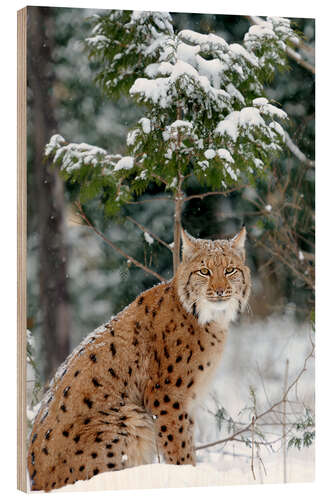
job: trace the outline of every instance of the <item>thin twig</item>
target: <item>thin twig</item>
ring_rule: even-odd
[[[282,426],[283,430],[283,477],[284,483],[287,483],[287,450],[286,429],[287,422],[286,413],[286,396],[283,400],[283,422]],[[288,382],[288,377],[289,361],[287,358],[286,363],[285,374],[284,387],[284,391],[285,393],[287,388]]]
[[[252,441],[251,448],[251,469],[254,480],[256,480],[256,478],[254,468],[254,430],[255,418],[256,417],[252,416],[251,427],[251,443]]]
[[[172,253],[172,249],[170,247],[168,243],[161,239],[155,234],[151,231],[138,222],[130,216],[126,216],[126,219],[133,223],[134,224],[141,229],[141,231],[148,233],[153,239],[157,241],[161,244],[168,248],[171,253]]]
[[[275,250],[267,245],[261,241],[257,241],[257,244],[262,247],[269,251],[271,253],[284,263],[287,267],[291,269],[294,274],[295,274],[302,280],[314,291],[315,285],[313,281],[314,280],[309,279],[305,274],[298,271],[295,267],[294,263],[288,261],[282,254],[282,253]]]
[[[208,192],[200,194],[191,195],[184,198],[183,200],[184,202],[197,198],[202,199],[208,196],[215,195],[219,195],[226,196],[230,193],[235,191],[240,190],[246,187],[248,187],[248,184],[243,184],[245,185],[238,186],[225,191],[218,191]]]
[[[260,455],[259,450],[259,445],[257,448],[257,460],[259,461],[259,465],[261,464],[263,468],[265,475],[266,477],[267,475],[267,471],[263,461]],[[260,471],[260,468],[259,469]]]
[[[260,414],[256,416],[256,421],[260,420],[265,416],[273,411],[274,409],[282,404],[284,400],[287,400],[287,397],[291,390],[298,382],[303,374],[306,370],[308,361],[313,355],[315,347],[313,343],[311,350],[307,357],[305,358],[304,363],[302,368],[291,384],[287,388],[279,401],[271,405],[268,409],[264,411]],[[252,421],[243,428],[235,432],[231,435],[226,438],[210,443],[196,447],[196,450],[198,450],[218,445],[230,441],[234,441],[239,436],[244,433],[249,431],[252,425]],[[258,444],[265,444],[263,442]]]
[[[151,173],[152,177],[156,178],[159,181],[167,186],[168,186],[168,182],[160,176],[154,173]]]
[[[162,282],[166,280],[160,275],[154,271],[150,269],[138,261],[134,258],[130,256],[120,248],[117,246],[95,227],[89,220],[85,214],[81,205],[79,202],[74,203],[78,209],[78,214],[95,233],[100,237],[112,248],[117,252],[135,265],[143,270],[148,273],[152,275],[160,281]]]

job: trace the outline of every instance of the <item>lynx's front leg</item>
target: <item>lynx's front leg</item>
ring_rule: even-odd
[[[179,465],[186,464],[196,465],[194,445],[194,435],[193,437],[194,424],[193,420],[188,413],[180,395],[172,393],[172,395],[166,391],[162,391],[158,383],[149,390],[147,386],[145,397],[146,408],[157,417],[154,421],[156,438],[157,452],[163,455],[167,463]]]

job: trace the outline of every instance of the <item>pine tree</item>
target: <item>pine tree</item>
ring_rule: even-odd
[[[67,143],[60,135],[53,136],[46,148],[46,154],[60,170],[64,178],[76,184],[83,217],[82,203],[94,198],[99,198],[107,216],[117,216],[124,205],[136,200],[154,183],[170,193],[174,204],[173,268],[175,273],[179,263],[181,211],[186,200],[186,184],[194,179],[206,189],[224,193],[246,182],[255,182],[268,168],[272,157],[282,150],[284,142],[284,130],[280,123],[288,118],[285,112],[269,102],[265,96],[264,84],[271,79],[275,69],[287,68],[286,47],[297,39],[288,19],[270,18],[259,26],[252,26],[245,35],[243,44],[229,44],[222,38],[214,34],[201,34],[191,30],[174,31],[171,17],[168,13],[148,12],[113,11],[93,18],[92,36],[86,40],[89,56],[102,64],[96,80],[110,98],[126,93],[145,108],[144,114],[128,134],[126,155],[110,154],[104,149],[86,144]]]

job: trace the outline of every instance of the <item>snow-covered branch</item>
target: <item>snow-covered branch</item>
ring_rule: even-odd
[[[303,58],[300,54],[290,47],[286,46],[286,52],[288,56],[313,74],[315,74],[315,67],[310,63]],[[291,42],[295,47],[299,47],[314,56],[314,50],[309,46],[299,39],[291,40]],[[265,21],[261,17],[255,16],[245,16],[249,21],[252,25],[256,25],[258,26],[262,25]]]
[[[289,149],[294,155],[296,157],[303,163],[307,165],[308,167],[313,168],[315,167],[315,162],[312,160],[306,157],[305,155],[291,139],[289,134],[285,131],[285,138],[286,144]]]

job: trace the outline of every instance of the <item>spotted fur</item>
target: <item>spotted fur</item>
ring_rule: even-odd
[[[244,262],[245,228],[236,237],[231,240],[196,240],[183,231],[183,260],[173,280],[146,291],[116,317],[86,338],[59,369],[42,403],[32,429],[28,454],[28,466],[32,490],[50,490],[84,479],[88,479],[101,472],[151,463],[156,455],[163,456],[167,463],[196,465],[193,437],[195,407],[200,400],[221,358],[229,322],[245,309],[250,291],[250,273]]]

